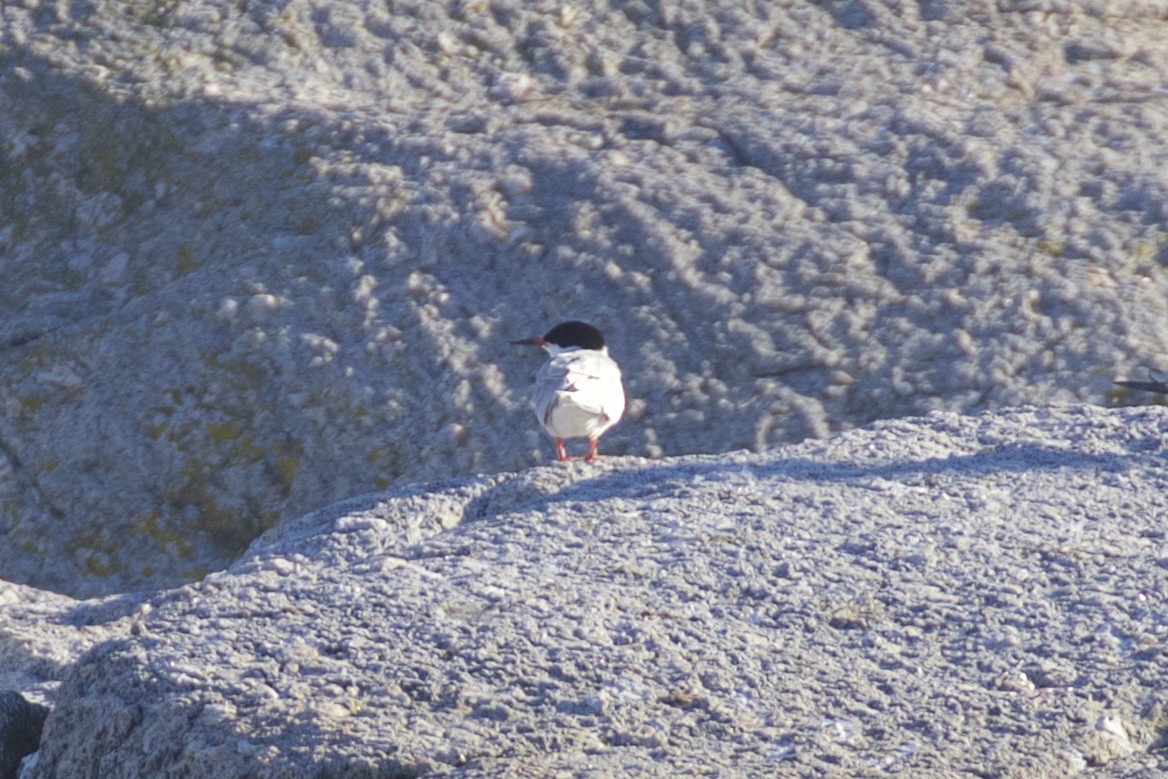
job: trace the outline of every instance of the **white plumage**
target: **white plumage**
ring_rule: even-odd
[[[533,396],[537,418],[554,438],[598,438],[621,418],[625,405],[620,369],[605,350],[599,351],[576,349],[560,353],[548,359],[537,372]]]
[[[625,408],[625,398],[619,366],[610,356],[598,330],[581,322],[569,322],[556,326],[546,336],[515,342],[542,346],[549,354],[549,358],[537,371],[532,395],[537,419],[556,442],[557,455],[560,460],[567,459],[563,441],[572,438],[588,438],[590,446],[588,460],[596,458],[598,438],[619,421]]]

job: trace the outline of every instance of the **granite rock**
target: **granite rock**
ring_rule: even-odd
[[[971,417],[945,413],[891,422],[773,451],[651,460],[621,457],[442,482],[356,498],[283,524],[262,537],[229,569],[138,603],[102,601],[70,607],[110,633],[64,668],[32,779],[55,777],[312,777],[665,776],[1155,777],[1168,770],[1164,749],[1167,621],[1168,411],[1046,405]],[[20,621],[19,602],[0,609],[4,640],[37,626]]]
[[[1168,3],[1107,2],[657,2],[593,0],[353,0],[226,4],[217,0],[24,2],[0,5],[0,515],[0,577],[76,596],[123,593],[190,582],[233,561],[262,530],[357,493],[454,476],[510,471],[547,459],[548,445],[530,419],[526,396],[533,358],[505,344],[572,316],[604,328],[625,372],[631,404],[625,421],[604,439],[610,454],[651,457],[769,447],[938,408],[966,413],[1029,402],[1113,402],[1110,380],[1164,365],[1168,293],[1165,257]]]

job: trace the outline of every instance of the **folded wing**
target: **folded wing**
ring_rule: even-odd
[[[546,427],[563,427],[569,417],[578,421],[565,426],[579,429],[585,417],[593,417],[591,423],[587,424],[588,432],[562,431],[568,435],[597,435],[618,421],[626,407],[619,366],[605,354],[597,351],[565,352],[547,361],[537,373],[534,394],[535,407]],[[565,421],[558,425],[553,417],[558,416]]]

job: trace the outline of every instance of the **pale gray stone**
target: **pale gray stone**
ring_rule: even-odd
[[[695,2],[347,0],[249,3],[82,0],[0,4],[0,537],[0,576],[73,595],[108,594],[187,583],[230,564],[262,530],[355,494],[427,480],[513,470],[547,459],[548,443],[531,424],[526,395],[532,358],[505,343],[571,317],[593,321],[605,331],[628,381],[629,414],[603,441],[607,454],[655,457],[769,447],[936,408],[967,413],[1030,402],[1122,402],[1110,381],[1168,365],[1168,279],[1165,260],[1168,3],[1114,2]]]
[[[1168,411],[1047,405],[973,417],[944,413],[890,422],[776,451],[648,460],[624,457],[548,466],[363,496],[283,524],[256,541],[232,568],[142,602],[73,603],[74,620],[103,624],[109,633],[67,668],[30,778],[212,777],[587,776],[999,776],[1155,777],[1168,770],[1164,733],[1168,486]],[[0,610],[0,646],[29,625],[17,599]]]

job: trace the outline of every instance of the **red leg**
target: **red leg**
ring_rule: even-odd
[[[583,458],[587,461],[595,461],[598,457],[598,440],[595,438],[589,438],[589,453]]]
[[[568,458],[565,447],[564,442],[562,438],[556,438],[555,440],[557,459],[562,462],[568,460]]]

